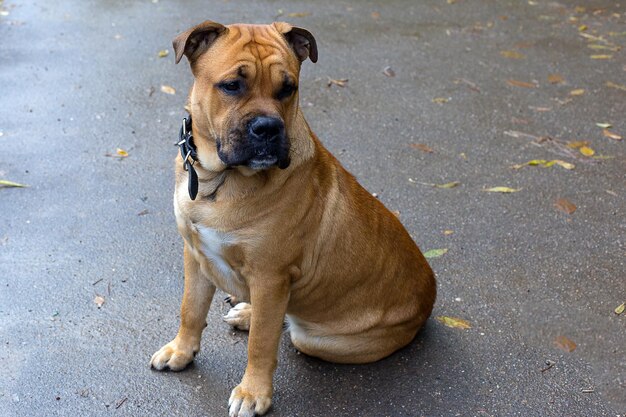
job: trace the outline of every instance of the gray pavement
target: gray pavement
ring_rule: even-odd
[[[318,64],[305,63],[300,90],[301,102],[312,128],[350,171],[391,209],[399,211],[401,220],[422,249],[449,248],[448,254],[430,261],[438,277],[439,296],[433,316],[457,316],[471,322],[471,330],[447,328],[433,318],[410,346],[378,363],[362,366],[333,365],[298,354],[284,335],[275,380],[273,416],[614,416],[626,414],[626,315],[612,311],[626,299],[626,142],[604,137],[598,122],[612,123],[611,131],[626,137],[626,91],[618,89],[626,80],[626,40],[626,4],[609,1],[426,0],[422,1],[184,1],[71,1],[57,2],[4,0],[0,22],[0,178],[28,184],[30,188],[0,188],[0,416],[226,416],[228,395],[244,373],[247,335],[232,331],[220,318],[227,310],[218,293],[211,310],[202,349],[193,366],[181,373],[157,373],[148,368],[149,355],[175,335],[182,292],[182,243],[176,231],[172,207],[174,146],[190,76],[186,63],[175,67],[169,43],[175,34],[206,18],[224,23],[286,20],[309,29],[317,36],[320,58]],[[576,165],[574,169],[531,167],[514,170],[509,166],[535,159],[560,159]],[[582,141],[608,160],[582,156],[576,149],[568,154],[561,141]],[[574,352],[564,352],[553,344],[559,334],[577,343]],[[569,215],[553,207],[556,198],[566,198],[578,207]],[[522,189],[514,194],[493,194],[481,190],[495,185]],[[460,181],[460,186],[445,190],[421,184]],[[129,151],[126,159],[106,157],[118,148]],[[344,88],[327,85],[328,78],[349,80]],[[175,96],[160,92],[161,84],[175,87]],[[433,154],[410,147],[412,143],[427,144]],[[393,67],[395,78],[382,74],[385,66]],[[170,57],[157,58],[161,49],[170,49]],[[96,295],[105,298],[100,309],[94,302]]]

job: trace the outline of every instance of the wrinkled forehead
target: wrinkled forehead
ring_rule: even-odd
[[[272,82],[281,82],[288,78],[293,83],[298,75],[300,64],[283,35],[272,25],[230,25],[225,35],[218,38],[206,57],[210,64],[212,75],[216,78],[214,81],[230,78],[240,77],[251,80],[264,79],[270,78]]]

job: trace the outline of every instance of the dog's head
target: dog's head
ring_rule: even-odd
[[[206,139],[206,143],[196,143],[198,151],[216,153],[223,167],[245,167],[256,171],[276,166],[283,169],[290,165],[291,129],[298,112],[298,88],[300,65],[307,58],[317,62],[317,50],[315,38],[307,30],[279,22],[268,25],[234,25],[226,26],[210,21],[206,21],[177,36],[173,42],[177,64],[184,54],[189,60],[194,79],[188,103],[195,124],[203,132],[194,132],[194,136]]]

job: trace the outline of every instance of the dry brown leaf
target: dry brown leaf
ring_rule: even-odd
[[[549,74],[548,77],[548,82],[552,84],[560,84],[564,82],[564,78],[559,74],[555,74]]]
[[[604,136],[614,140],[622,140],[622,136],[619,135],[607,129],[603,129],[603,134]]]
[[[167,94],[174,95],[176,94],[176,90],[172,87],[167,85],[162,85],[160,88],[162,92]]]
[[[568,200],[564,198],[560,198],[555,201],[554,206],[558,209],[568,214],[572,214],[577,208],[575,205]]]
[[[423,152],[428,153],[433,153],[434,151],[434,149],[433,149],[427,145],[418,143],[413,143],[409,145],[415,149],[417,149]]]
[[[576,349],[576,345],[573,341],[566,337],[562,335],[559,335],[554,341],[555,346],[560,349],[566,352],[572,352]]]
[[[380,13],[377,11],[375,11],[371,13],[371,18],[375,20],[378,20],[380,17]]]
[[[328,80],[327,86],[330,87],[333,85],[336,85],[343,88],[349,80],[347,79],[333,79],[329,77]]]
[[[443,316],[439,316],[435,319],[448,327],[462,329],[470,329],[472,324],[466,320],[454,317]]]
[[[96,307],[101,308],[102,306],[105,302],[105,300],[103,296],[97,295],[94,300],[94,303],[98,306]]]
[[[511,79],[510,79],[506,81],[509,85],[518,87],[529,88],[536,88],[537,86],[533,83],[527,82]]]
[[[516,51],[506,50],[502,50],[504,51],[500,51],[500,53],[503,57],[511,59],[524,59],[525,57],[524,55]]]
[[[575,89],[571,91],[570,92],[569,94],[573,96],[579,96],[584,94],[585,92],[585,90],[583,89]]]
[[[148,209],[144,209],[137,213],[138,216],[143,216],[149,213],[149,210]]]

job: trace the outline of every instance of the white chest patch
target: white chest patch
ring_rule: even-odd
[[[229,278],[233,276],[234,272],[223,256],[223,247],[234,244],[235,242],[233,236],[204,226],[196,226],[202,243],[201,249],[204,254],[216,267],[224,277]]]

